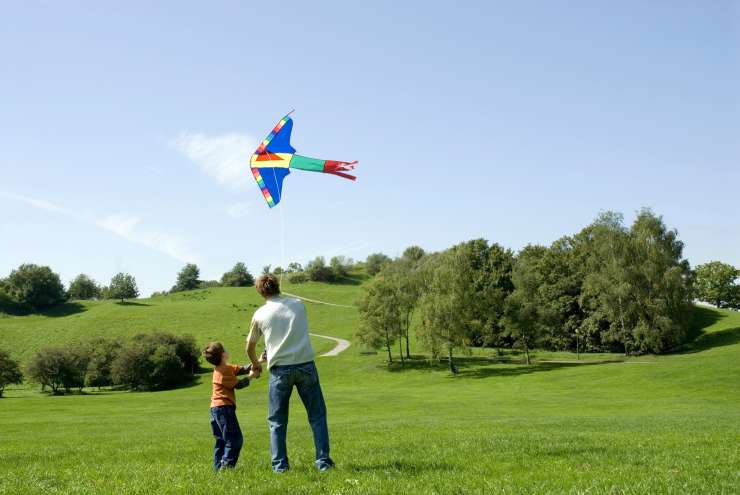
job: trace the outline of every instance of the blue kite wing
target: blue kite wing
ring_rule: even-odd
[[[297,151],[291,146],[290,141],[293,124],[291,117],[287,117],[281,121],[282,125],[278,124],[279,129],[275,133],[265,148],[266,151],[270,153],[285,153],[292,154]]]
[[[251,169],[254,177],[269,207],[271,208],[279,204],[282,197],[283,179],[290,174],[290,169],[283,167],[256,167]]]

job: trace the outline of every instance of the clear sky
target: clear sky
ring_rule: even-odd
[[[602,210],[618,210],[630,221],[641,206],[651,207],[679,232],[692,265],[717,258],[740,266],[740,2],[655,1],[626,2],[471,2],[303,2],[2,2],[0,17],[0,277],[25,261],[51,265],[67,282],[82,271],[105,283],[119,270],[134,273],[143,294],[169,288],[185,261],[196,261],[205,279],[217,278],[240,259],[255,273],[264,265],[341,254],[361,259],[374,250],[396,255],[412,243],[433,251],[479,236],[517,250],[530,242],[547,244],[588,224]],[[359,162],[357,184],[327,175],[296,171],[286,179],[282,205],[269,211],[248,171],[248,157],[278,119],[294,108],[293,144],[302,155]]]

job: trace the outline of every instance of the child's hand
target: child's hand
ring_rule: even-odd
[[[249,379],[255,379],[260,377],[261,373],[258,369],[252,369],[247,376],[248,376]]]

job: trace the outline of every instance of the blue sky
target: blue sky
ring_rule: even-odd
[[[24,261],[51,265],[66,282],[82,271],[105,283],[119,270],[134,273],[143,293],[169,288],[184,262],[197,261],[204,278],[217,278],[239,259],[256,273],[265,265],[339,254],[361,259],[375,250],[395,255],[412,243],[433,251],[478,236],[518,250],[529,242],[547,244],[586,225],[603,209],[622,211],[629,222],[640,207],[651,207],[679,232],[692,265],[717,258],[740,266],[740,97],[740,5],[736,2],[392,2],[106,2],[4,2],[0,7],[0,277]],[[293,143],[300,153],[321,158],[359,161],[357,184],[328,175],[297,172],[286,179],[282,205],[269,211],[248,171],[248,156],[281,116],[295,108]]]

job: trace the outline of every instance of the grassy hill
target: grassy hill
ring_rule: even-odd
[[[310,433],[301,404],[294,396],[289,437],[292,471],[281,477],[270,473],[266,419],[266,380],[261,379],[239,394],[238,414],[246,438],[238,469],[216,476],[210,471],[211,439],[208,422],[209,375],[205,372],[194,385],[172,391],[145,393],[106,391],[59,397],[44,396],[33,386],[10,388],[0,403],[0,493],[402,493],[737,493],[740,485],[740,386],[740,313],[696,308],[696,339],[680,354],[617,361],[606,355],[591,355],[578,365],[568,353],[540,353],[534,366],[493,362],[484,350],[463,360],[459,377],[417,361],[405,369],[385,367],[382,355],[363,355],[356,344],[339,357],[317,360],[328,405],[333,456],[340,468],[324,475],[313,471]],[[252,289],[218,288],[141,300],[122,306],[109,301],[67,305],[45,315],[0,318],[0,345],[25,361],[38,347],[96,335],[123,336],[154,330],[194,334],[200,344],[212,339],[221,339],[237,358],[253,311],[260,301]],[[309,304],[312,332],[352,338],[358,317],[353,309]],[[342,304],[353,304],[359,293],[359,285],[305,284],[284,289],[302,296]],[[315,338],[317,350],[331,349],[333,343]]]

